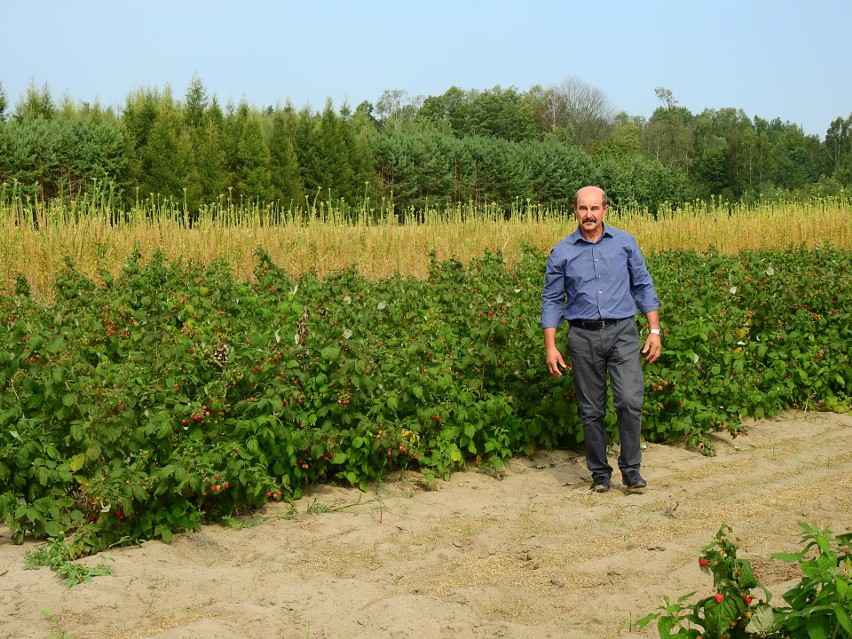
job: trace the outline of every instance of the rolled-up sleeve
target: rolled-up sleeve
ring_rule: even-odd
[[[650,274],[648,270],[643,256],[635,240],[633,238],[628,255],[628,268],[630,279],[630,290],[635,302],[641,313],[645,314],[659,309],[660,303]]]
[[[556,328],[563,319],[564,307],[566,294],[565,287],[565,261],[555,256],[556,251],[552,251],[546,266],[542,296],[542,309],[540,321],[542,328]]]

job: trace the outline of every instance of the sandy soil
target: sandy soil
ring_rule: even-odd
[[[751,424],[749,437],[718,439],[718,455],[710,458],[675,445],[647,445],[643,468],[650,485],[645,495],[628,494],[619,487],[603,495],[589,493],[589,473],[577,452],[553,451],[514,460],[503,473],[463,471],[428,491],[416,474],[392,477],[368,493],[328,485],[311,490],[292,510],[278,503],[233,527],[209,526],[198,532],[178,536],[169,544],[158,542],[114,550],[84,561],[93,565],[106,558],[114,573],[68,590],[49,569],[24,570],[24,553],[34,545],[13,546],[8,529],[0,528],[0,638],[219,639],[241,637],[264,639],[351,638],[633,638],[654,636],[653,627],[637,632],[631,622],[658,608],[662,595],[709,594],[713,583],[697,567],[697,555],[725,521],[741,539],[739,549],[776,598],[799,579],[796,568],[769,558],[772,552],[800,550],[798,521],[828,525],[836,534],[852,528],[852,415],[788,412],[780,417]]]

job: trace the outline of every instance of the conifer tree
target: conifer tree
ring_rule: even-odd
[[[293,207],[301,207],[304,201],[304,190],[301,179],[298,158],[295,147],[297,116],[291,104],[287,104],[286,108],[275,110],[272,116],[272,123],[269,141],[271,182],[273,199],[278,200],[285,209]]]
[[[149,157],[146,151],[151,131],[157,118],[158,109],[157,105],[161,95],[156,89],[148,88],[136,90],[128,96],[122,112],[121,123],[127,137],[129,150],[128,172],[129,182],[132,186],[134,193],[129,195],[137,194],[143,199],[153,193],[153,185],[146,177],[151,172],[148,165]]]
[[[6,118],[6,110],[8,105],[8,101],[7,96],[3,87],[2,82],[0,82],[0,123],[4,122]]]
[[[14,117],[16,121],[21,122],[35,119],[40,117],[49,120],[53,117],[56,111],[56,107],[49,88],[46,82],[40,89],[31,83],[28,87],[26,94],[19,100]]]
[[[186,183],[188,208],[193,211],[199,210],[200,206],[216,202],[226,187],[225,165],[222,130],[222,115],[215,98],[209,99],[205,87],[198,76],[194,75],[187,90],[183,112],[183,122],[192,152],[188,178]]]
[[[218,200],[225,193],[227,186],[227,176],[222,127],[222,119],[210,116],[206,120],[204,127],[196,133],[195,142],[195,169],[199,181],[198,188],[200,205],[209,204]]]
[[[184,115],[186,123],[193,129],[198,130],[203,128],[205,121],[205,114],[208,104],[206,89],[200,79],[197,75],[193,75],[192,79],[186,93],[184,108]]]
[[[226,118],[226,155],[231,175],[229,183],[235,189],[235,194],[247,200],[264,202],[269,200],[271,195],[271,180],[269,151],[263,138],[258,114],[252,112],[247,102],[242,100],[235,112]]]
[[[343,122],[334,110],[330,98],[326,104],[319,122],[317,133],[318,137],[316,144],[317,154],[320,161],[319,169],[320,187],[333,198],[341,197],[352,202],[352,182],[353,172],[349,162],[349,152],[353,143],[348,138],[348,132]]]
[[[147,143],[142,150],[143,163],[147,170],[145,177],[150,193],[169,198],[189,208],[190,204],[185,198],[187,194],[184,190],[190,187],[188,178],[193,172],[193,156],[192,141],[187,131],[182,125],[182,114],[172,98],[171,91],[167,89],[159,100],[157,114],[150,131]]]

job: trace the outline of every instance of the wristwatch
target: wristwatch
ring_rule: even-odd
[[[661,330],[657,328],[653,328],[649,330],[650,334],[652,334],[660,336],[661,334]]]

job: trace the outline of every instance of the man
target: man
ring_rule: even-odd
[[[596,186],[587,186],[578,190],[573,203],[578,229],[554,247],[547,262],[542,298],[541,324],[543,328],[547,368],[552,375],[560,377],[567,364],[556,344],[556,328],[564,318],[570,325],[567,342],[580,416],[583,424],[587,465],[592,475],[591,491],[600,493],[609,491],[613,469],[608,463],[605,420],[607,404],[607,373],[611,383],[620,439],[619,467],[624,485],[632,492],[642,492],[648,484],[640,473],[641,459],[640,437],[644,384],[636,316],[637,308],[645,315],[650,331],[641,352],[649,363],[656,361],[661,353],[659,301],[641,252],[633,236],[603,224],[608,207],[606,192]]]

